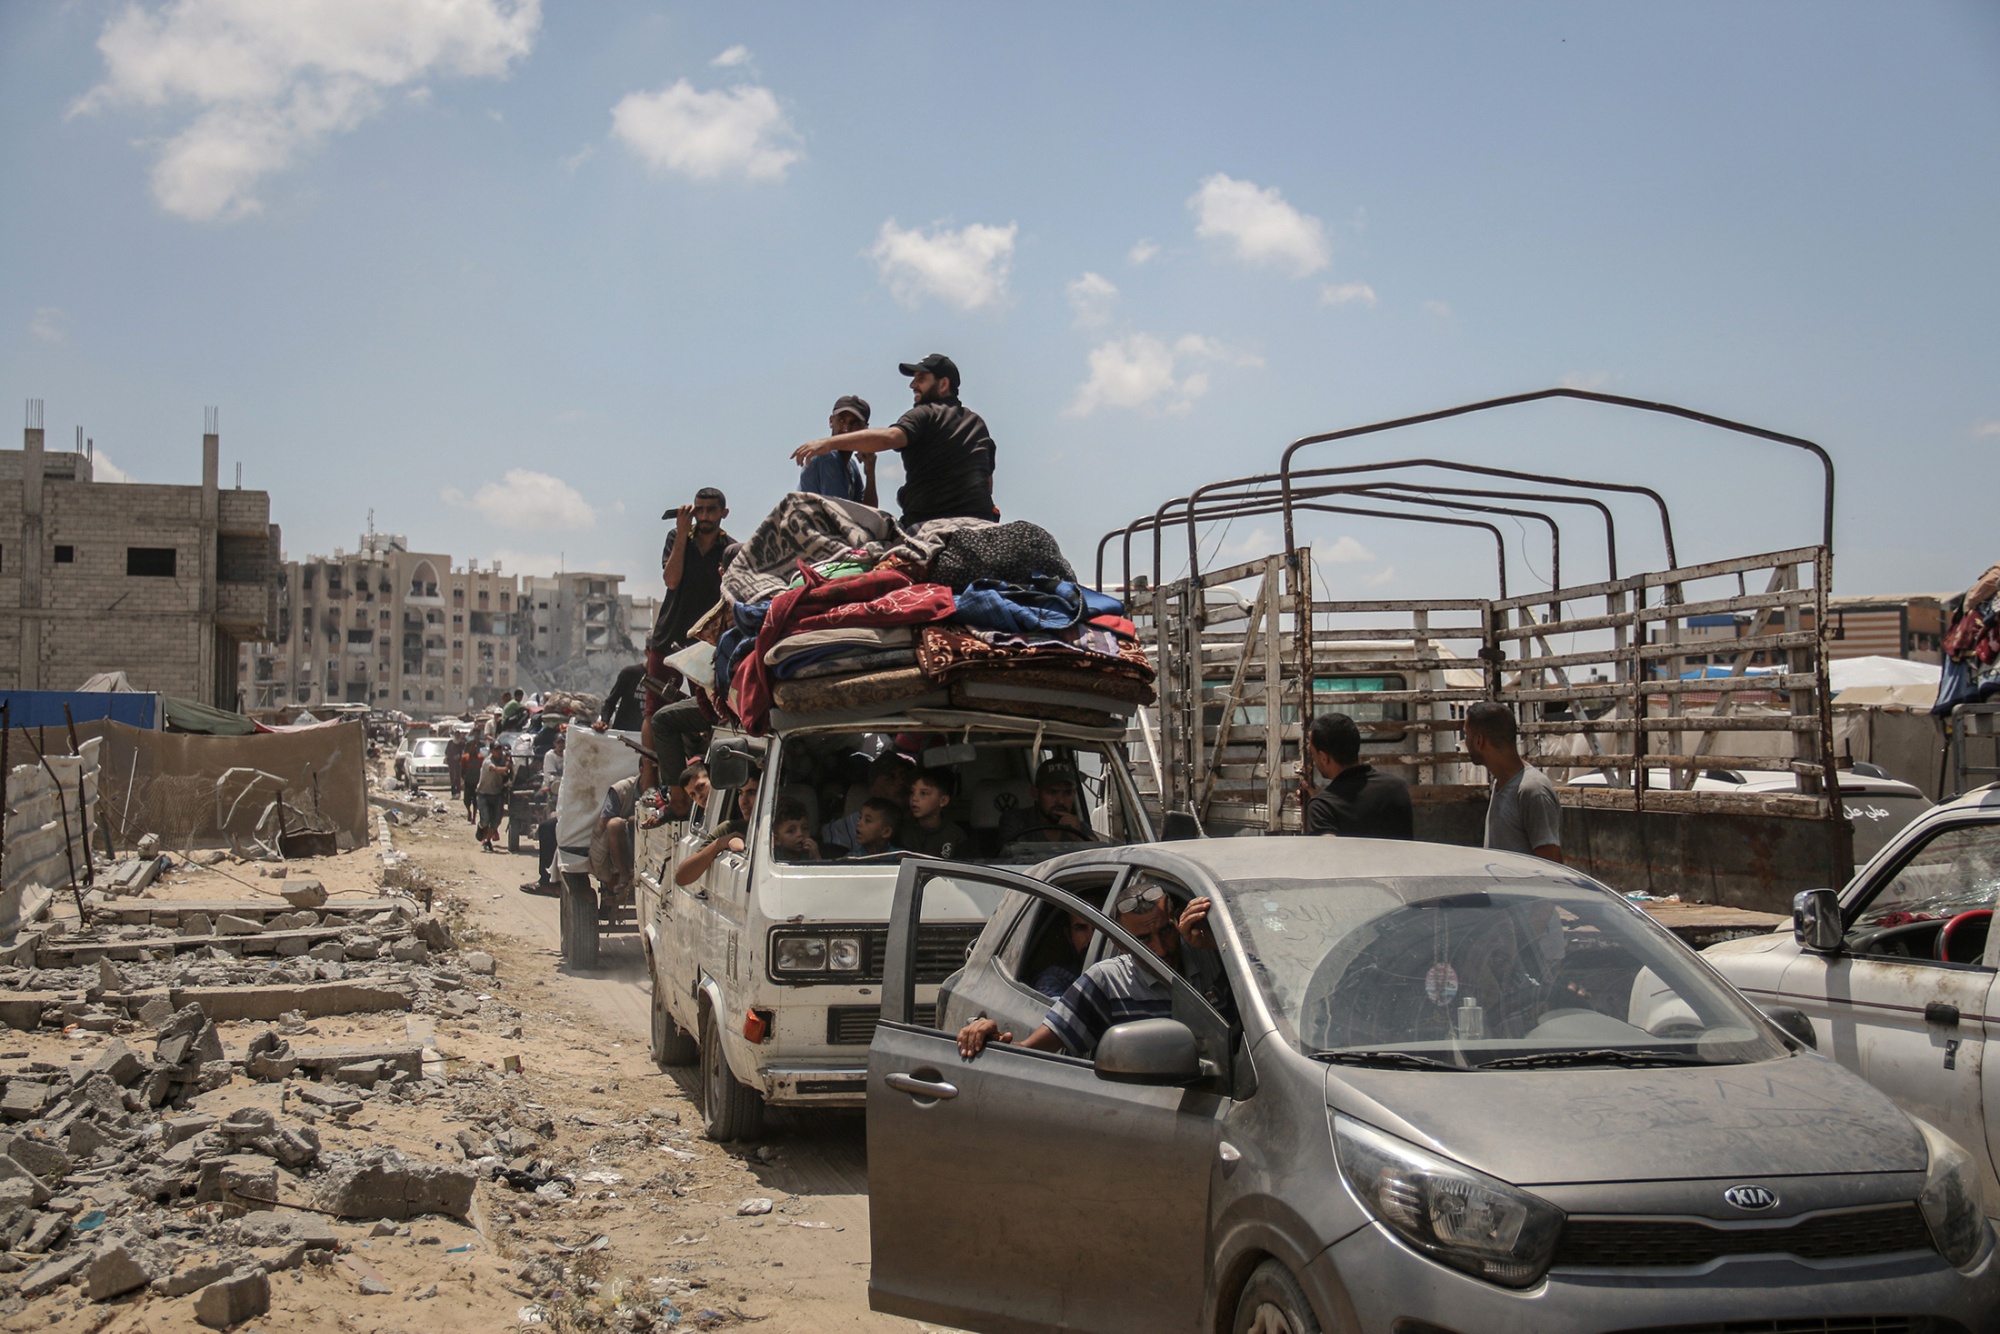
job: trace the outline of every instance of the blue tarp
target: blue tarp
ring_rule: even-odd
[[[88,692],[0,690],[0,703],[6,704],[8,722],[11,727],[59,727],[65,725],[64,704],[68,705],[74,720],[78,723],[108,719],[149,730],[157,728],[159,696],[152,693],[130,692]]]

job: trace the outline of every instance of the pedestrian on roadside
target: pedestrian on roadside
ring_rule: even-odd
[[[797,489],[802,492],[861,503],[875,508],[877,502],[874,454],[857,455],[851,450],[836,449],[831,452],[814,456],[804,463]],[[869,403],[855,395],[844,395],[836,400],[829,418],[830,435],[835,438],[867,429],[870,416]]]
[[[512,760],[505,743],[496,737],[480,769],[477,781],[477,797],[478,815],[477,836],[486,852],[492,853],[511,788],[513,771]]]
[[[467,820],[470,824],[476,821],[476,796],[482,760],[481,747],[475,738],[468,736],[462,743],[459,764],[460,793],[463,801]]]
[[[997,521],[999,514],[991,497],[996,449],[985,421],[960,402],[961,375],[954,361],[935,352],[914,363],[900,364],[898,372],[910,378],[914,405],[892,426],[854,431],[808,442],[793,451],[793,461],[801,466],[829,453],[849,451],[866,459],[885,450],[900,452],[907,480],[897,496],[904,528],[940,518],[967,517]]]
[[[461,799],[463,782],[461,771],[461,764],[464,747],[463,740],[454,733],[447,739],[444,751],[444,757],[449,781],[451,797],[455,800]]]
[[[1409,788],[1401,777],[1379,770],[1360,759],[1362,737],[1354,719],[1340,712],[1315,715],[1308,732],[1308,746],[1315,770],[1329,782],[1315,794],[1308,780],[1301,779],[1306,834],[1410,840],[1414,838],[1412,804]]]
[[[1481,701],[1467,709],[1464,731],[1466,749],[1473,761],[1486,769],[1494,785],[1486,818],[1484,847],[1491,849],[1530,854],[1561,864],[1561,807],[1554,785],[1542,771],[1524,761],[1518,750],[1518,724],[1510,707],[1494,701]]]

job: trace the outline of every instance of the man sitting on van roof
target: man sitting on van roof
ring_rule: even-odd
[[[1121,952],[1093,964],[1053,1002],[1042,1024],[1019,1044],[1023,1047],[1090,1058],[1102,1034],[1114,1025],[1142,1019],[1171,1017],[1171,984],[1142,967],[1135,957]],[[1207,920],[1211,902],[1205,897],[1192,899],[1176,920],[1168,891],[1157,883],[1135,878],[1119,896],[1114,906],[1119,924],[1175,973],[1181,973],[1180,947],[1183,941],[1195,950],[1215,950],[1215,941]],[[1001,1031],[997,1023],[982,1015],[961,1028],[957,1041],[962,1058],[972,1060],[992,1041],[1013,1042],[1013,1033]]]
[[[1099,836],[1093,833],[1077,802],[1077,777],[1075,767],[1064,760],[1048,760],[1037,770],[1034,782],[1034,801],[1030,808],[1003,811],[999,826],[1001,845],[1021,841],[1062,842],[1099,841]]]

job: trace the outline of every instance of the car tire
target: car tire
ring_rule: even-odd
[[[1238,1300],[1231,1334],[1321,1334],[1321,1326],[1296,1278],[1283,1263],[1275,1259],[1267,1259],[1253,1270]]]
[[[694,1065],[699,1061],[700,1045],[680,1031],[666,1005],[660,983],[655,976],[650,1007],[651,1013],[650,1053],[655,1065],[664,1070],[669,1067]]]
[[[586,873],[563,872],[562,955],[565,966],[576,971],[593,971],[598,965],[599,926],[597,896]]]
[[[522,839],[518,824],[510,818],[508,833],[508,847],[510,854],[520,854]]]
[[[702,1014],[699,1044],[703,1127],[708,1138],[722,1143],[755,1137],[762,1129],[764,1102],[761,1095],[738,1081],[730,1069],[720,1039],[713,1007],[705,1007]]]

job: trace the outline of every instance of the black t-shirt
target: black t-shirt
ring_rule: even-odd
[[[664,654],[685,647],[689,628],[715,606],[721,597],[721,566],[724,553],[729,544],[728,536],[719,533],[706,553],[691,535],[687,542],[680,585],[671,590],[661,608],[648,644],[649,651]],[[671,540],[666,551],[671,556]]]
[[[996,514],[991,495],[996,447],[982,418],[954,399],[915,405],[896,422],[909,441],[901,453],[907,481],[897,494],[903,524],[908,525],[945,517],[995,518]]]
[[[620,671],[601,708],[599,720],[615,731],[638,731],[643,720],[644,696],[642,687],[645,671],[643,665],[631,665]]]
[[[1335,834],[1340,836],[1410,840],[1414,838],[1411,798],[1407,784],[1402,779],[1363,763],[1345,769],[1312,798],[1305,813],[1307,834]]]

